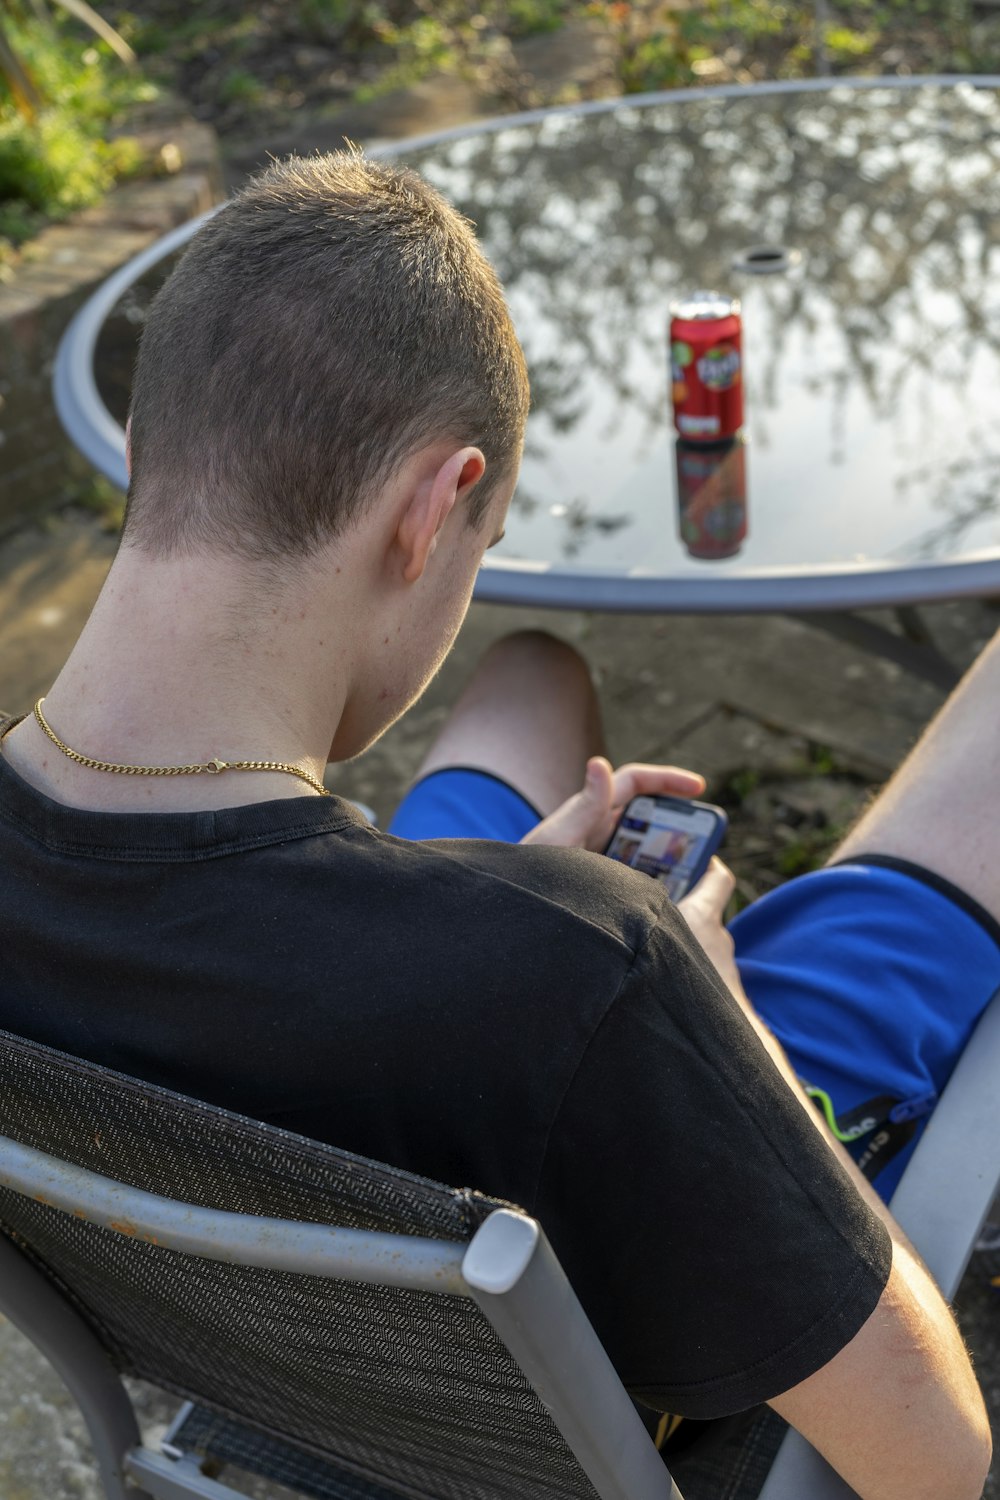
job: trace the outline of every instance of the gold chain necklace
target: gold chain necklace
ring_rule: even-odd
[[[242,771],[272,771],[292,775],[302,780],[323,796],[332,795],[318,778],[293,764],[270,761],[225,761],[215,757],[210,762],[176,766],[143,766],[112,763],[88,757],[72,749],[57,736],[41,712],[44,699],[40,698],[34,707],[34,717],[42,731],[61,752],[74,762],[90,769],[122,775],[170,776],[208,774],[215,775],[229,770]],[[16,726],[10,723],[4,733]]]

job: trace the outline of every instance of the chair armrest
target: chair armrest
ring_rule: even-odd
[[[946,1299],[953,1299],[1000,1184],[1000,991],[982,1015],[892,1199],[891,1212],[917,1248]]]
[[[892,1212],[923,1258],[946,1299],[953,1298],[1000,1183],[1000,991],[989,1003],[960,1059],[891,1201]],[[857,1500],[856,1494],[797,1432],[788,1432],[758,1498],[762,1500]]]

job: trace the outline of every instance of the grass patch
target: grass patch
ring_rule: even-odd
[[[246,69],[234,68],[228,72],[222,81],[220,89],[220,98],[224,104],[236,104],[252,106],[262,98],[264,89],[259,79]]]

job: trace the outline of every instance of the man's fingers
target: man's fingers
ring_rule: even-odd
[[[713,856],[704,875],[679,904],[682,909],[685,903],[697,904],[707,913],[716,915],[720,921],[735,888],[735,878],[732,872],[719,857]]]
[[[599,851],[604,849],[623,810],[634,797],[659,795],[692,798],[704,791],[705,781],[701,775],[681,768],[632,762],[614,771],[603,755],[589,758],[584,787],[532,830],[521,842],[577,846]]]
[[[703,776],[679,767],[639,763],[628,763],[614,772],[612,802],[616,809],[623,807],[634,797],[640,795],[672,795],[686,798],[697,797],[704,792],[706,784]]]

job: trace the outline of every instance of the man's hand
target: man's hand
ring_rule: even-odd
[[[695,886],[677,903],[678,909],[701,947],[730,990],[745,1008],[749,1008],[735,961],[733,940],[724,924],[724,914],[735,887],[735,877],[720,858],[713,856],[705,873]]]
[[[584,787],[530,831],[521,842],[568,847],[580,847],[603,853],[625,806],[636,795],[665,795],[689,798],[699,796],[705,790],[705,779],[698,774],[674,767],[629,763],[615,771],[604,757],[592,757],[587,764]]]

